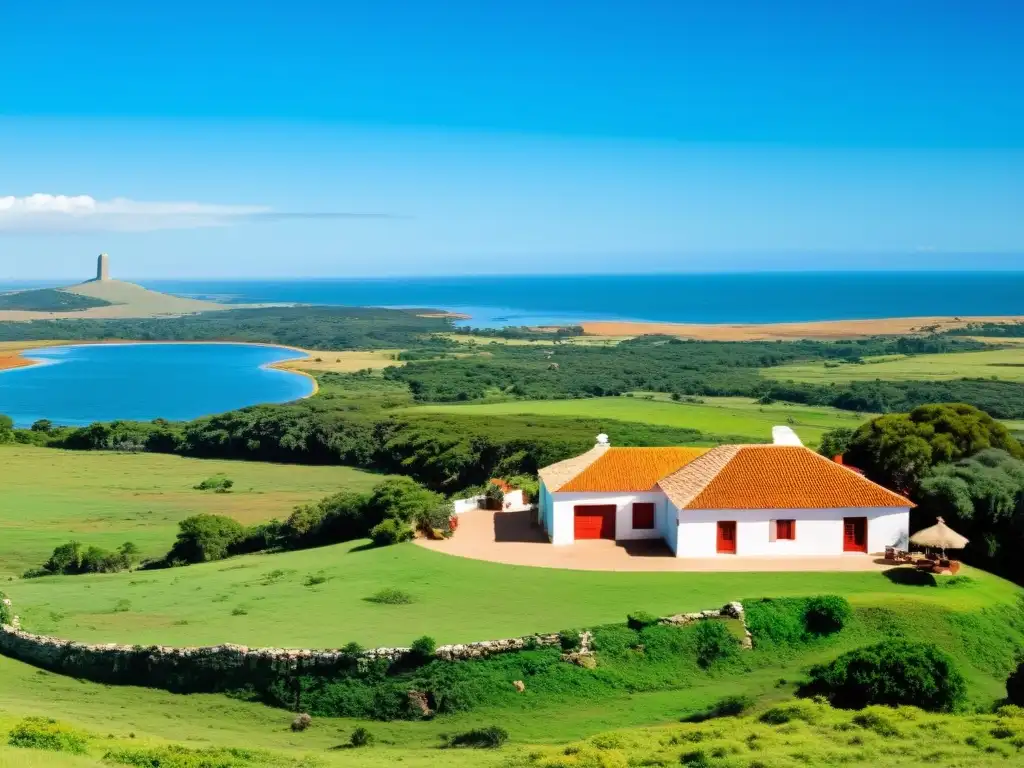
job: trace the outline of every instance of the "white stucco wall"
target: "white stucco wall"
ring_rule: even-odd
[[[877,553],[894,544],[905,543],[909,533],[909,508],[854,508],[823,510],[683,510],[679,515],[677,557],[713,557],[717,555],[717,521],[734,519],[737,523],[736,555],[764,556],[781,555],[843,555],[843,517],[866,517],[868,521],[868,553]],[[796,540],[770,540],[770,520],[791,519],[796,521]],[[673,506],[669,511],[669,516],[675,511]]]
[[[578,505],[616,505],[615,540],[659,539],[664,537],[664,530],[666,526],[666,515],[667,499],[662,492],[640,492],[638,493],[557,493],[548,495],[553,501],[553,527],[550,532],[552,543],[558,545],[570,544],[574,542],[574,508]],[[632,529],[632,506],[634,502],[655,504],[655,527],[651,529]]]

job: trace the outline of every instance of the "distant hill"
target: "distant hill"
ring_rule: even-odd
[[[130,310],[130,314],[118,312],[118,316],[180,315],[207,311],[228,309],[233,307],[213,302],[179,297],[150,290],[133,283],[116,280],[93,280],[61,289],[61,290],[78,296],[85,300],[97,300],[109,305],[118,305]]]
[[[65,312],[80,311],[100,307],[109,306],[117,302],[102,297],[79,293],[63,289],[34,289],[10,293],[0,294],[0,310],[12,310],[50,312]]]

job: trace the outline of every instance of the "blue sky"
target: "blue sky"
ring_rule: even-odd
[[[726,270],[829,268],[1021,268],[1024,238],[1024,7],[1019,2],[916,0],[850,3],[784,2],[434,2],[180,2],[147,9],[134,2],[71,3],[5,3],[0,26],[0,71],[18,76],[0,79],[0,279],[78,277],[98,250],[111,252],[119,276],[129,278]],[[311,218],[281,214],[382,214],[378,216]],[[73,204],[32,194],[91,197]]]

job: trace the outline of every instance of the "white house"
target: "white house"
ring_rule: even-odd
[[[579,539],[663,539],[677,557],[752,556],[816,556],[882,552],[888,546],[905,546],[909,535],[909,500],[874,483],[854,471],[789,441],[768,445],[727,445],[710,448],[611,448],[602,435],[597,445],[586,453],[541,469],[538,516],[553,545],[569,545]]]

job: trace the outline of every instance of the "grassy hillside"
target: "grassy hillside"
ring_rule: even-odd
[[[164,555],[176,536],[178,520],[202,512],[228,515],[247,523],[288,516],[293,507],[345,489],[366,490],[381,480],[380,476],[345,467],[303,467],[250,462],[187,459],[168,455],[69,451],[9,445],[0,447],[3,502],[0,506],[0,574],[18,574],[45,561],[54,547],[75,538],[86,545],[114,548],[128,540],[136,542],[145,557]],[[231,493],[221,494],[197,491],[192,488],[206,478],[219,473],[227,475],[235,484]]]
[[[50,312],[63,312],[83,310],[103,306],[109,306],[112,302],[96,297],[58,289],[37,289],[0,294],[0,311],[11,310]]]
[[[704,398],[702,403],[673,402],[667,395],[636,393],[634,397],[595,398],[578,400],[532,400],[482,404],[426,406],[415,408],[416,413],[458,413],[477,416],[513,415],[570,416],[637,422],[695,429],[709,434],[730,435],[757,441],[770,440],[772,425],[790,425],[807,445],[816,445],[825,431],[840,426],[855,427],[871,416],[823,406],[806,406],[783,404],[761,405],[748,398],[725,397],[717,398]]]
[[[785,365],[760,370],[763,376],[778,380],[790,380],[817,384],[880,380],[891,381],[924,380],[949,380],[963,378],[995,378],[1006,381],[1024,382],[1024,346],[1013,346],[1005,349],[905,356],[899,355],[865,359],[863,363],[814,362]]]
[[[1018,588],[993,576],[977,573],[979,583],[969,590],[913,589],[893,584],[880,573],[629,573],[576,571],[510,566],[449,556],[409,544],[377,549],[353,542],[330,547],[277,554],[245,556],[219,562],[161,571],[45,578],[7,583],[4,589],[13,598],[27,628],[81,640],[192,645],[232,642],[255,646],[339,647],[352,640],[368,646],[406,643],[427,632],[441,642],[484,640],[621,620],[629,611],[646,610],[659,615],[720,606],[729,600],[765,596],[788,596],[841,593],[855,603],[883,605],[913,601],[928,605],[973,609],[1014,600]],[[365,599],[383,588],[402,588],[416,599],[409,605],[377,605]],[[309,585],[312,576],[326,578],[326,582]]]

